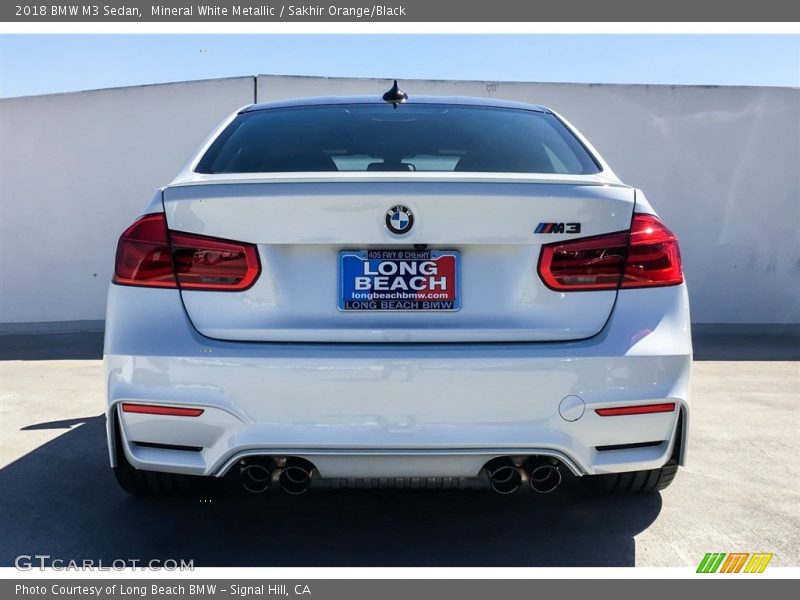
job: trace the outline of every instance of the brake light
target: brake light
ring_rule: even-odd
[[[163,213],[146,215],[140,218],[121,235],[117,247],[114,282],[120,284],[154,287],[176,287],[176,281],[168,244],[166,223]]]
[[[549,288],[559,291],[580,291],[676,285],[683,282],[680,255],[677,238],[661,221],[652,215],[634,214],[630,232],[619,232],[576,240],[544,245],[541,251],[538,270],[541,278]]]
[[[180,287],[184,289],[241,291],[250,287],[259,274],[260,267],[256,245],[217,239],[204,236],[173,232],[170,236],[172,255]]]
[[[114,282],[119,284],[150,287],[164,287],[197,290],[212,290],[241,291],[251,286],[260,273],[260,265],[256,245],[179,232],[168,232],[164,213],[144,215],[127,229],[120,238],[117,249]]]
[[[629,236],[627,232],[617,233],[546,245],[542,247],[539,268],[540,277],[551,289],[575,291],[610,289],[617,289],[624,269],[626,250]]]
[[[622,287],[627,288],[679,285],[683,282],[681,259],[677,237],[655,215],[635,214],[633,219]]]

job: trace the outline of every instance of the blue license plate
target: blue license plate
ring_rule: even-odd
[[[378,250],[374,251],[343,251],[339,253],[339,309],[345,311],[456,311],[460,309],[459,277],[459,253],[455,251]]]

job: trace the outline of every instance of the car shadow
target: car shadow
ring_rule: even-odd
[[[195,566],[633,566],[635,562],[635,537],[656,519],[661,509],[661,495],[627,496],[600,496],[573,489],[558,496],[540,496],[526,490],[508,497],[484,491],[355,491],[313,490],[302,496],[289,496],[277,488],[256,496],[228,483],[221,483],[205,498],[160,500],[131,497],[119,489],[108,466],[104,416],[32,425],[26,429],[68,428],[65,433],[0,470],[0,566],[11,566],[18,554],[49,554],[52,558],[102,560],[107,564],[116,559],[192,559]]]
[[[693,331],[694,360],[699,361],[795,361],[800,360],[800,336],[794,328],[787,326],[785,332],[781,333],[756,331],[740,333],[732,333],[717,329],[708,329],[698,325]]]
[[[77,332],[71,333],[4,334],[0,336],[0,360],[98,360],[103,358],[103,332]]]

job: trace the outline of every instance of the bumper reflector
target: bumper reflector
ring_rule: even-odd
[[[132,413],[151,414],[160,415],[175,416],[196,417],[202,415],[204,411],[203,409],[166,406],[143,404],[123,403],[122,408],[123,412]]]
[[[675,409],[675,403],[662,403],[656,404],[606,408],[595,409],[595,412],[601,417],[659,413],[673,412]]]

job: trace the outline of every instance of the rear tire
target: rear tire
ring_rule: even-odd
[[[113,469],[116,480],[122,489],[130,494],[141,497],[156,497],[160,498],[193,496],[201,494],[206,487],[208,478],[204,477],[137,469],[128,462],[121,444],[119,433],[119,425],[117,421],[115,439],[116,445],[115,450],[117,465]]]
[[[641,494],[652,493],[666,489],[675,478],[678,472],[681,448],[683,425],[683,416],[681,414],[675,436],[675,440],[672,453],[665,465],[658,469],[589,476],[590,483],[599,491],[607,493],[634,493]]]

